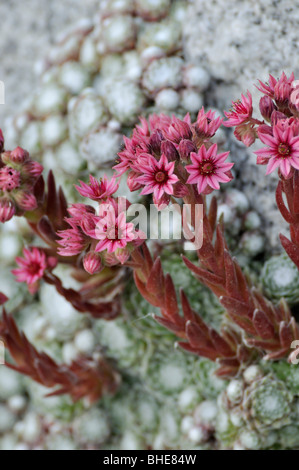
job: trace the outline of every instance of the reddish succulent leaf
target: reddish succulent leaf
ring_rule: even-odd
[[[139,278],[136,272],[134,274],[134,279],[136,286],[143,297],[152,305],[158,307],[160,307],[160,302],[151,294],[148,291],[144,284]]]
[[[155,261],[153,265],[149,276],[146,284],[146,288],[147,288],[149,292],[155,296],[159,296],[160,297],[164,300],[164,280],[160,257],[159,259],[159,256]]]
[[[211,228],[211,230],[213,233],[216,225],[217,217],[217,201],[215,196],[214,196],[211,201],[210,204],[208,216],[208,220]]]
[[[215,351],[207,349],[196,349],[192,347],[189,343],[182,342],[178,342],[178,346],[188,352],[198,355],[198,356],[207,358],[213,361],[215,361],[217,358],[217,354]]]
[[[220,277],[204,269],[193,264],[189,259],[184,256],[183,255],[183,260],[186,265],[193,273],[201,278],[204,282],[206,281],[210,284],[221,285],[219,286],[223,285],[223,279]]]
[[[226,279],[225,283],[225,287],[228,294],[235,298],[241,298],[240,294],[237,281],[237,277],[234,263],[230,255],[226,249],[224,251],[224,257],[225,275]]]
[[[285,348],[287,349],[278,349],[277,351],[269,353],[262,359],[266,360],[276,360],[285,358],[288,353],[289,349],[290,348]]]
[[[172,323],[172,322],[162,317],[155,315],[154,318],[158,323],[165,327],[169,330],[176,334],[177,336],[182,338],[186,338],[185,327],[184,323],[180,324],[182,325],[177,325],[176,323]]]
[[[284,219],[290,224],[291,224],[294,222],[294,218],[292,216],[290,212],[287,208],[284,202],[283,198],[282,189],[282,185],[281,181],[279,181],[276,192],[276,202],[279,209]]]
[[[294,263],[297,267],[299,270],[299,247],[297,246],[289,240],[284,235],[280,234],[280,240],[282,245],[289,257]]]
[[[52,225],[49,220],[47,216],[43,216],[39,221],[37,225],[38,230],[41,237],[47,243],[53,246],[57,245],[56,244],[57,236],[55,231],[54,230]]]
[[[209,339],[198,325],[190,321],[189,320],[186,324],[186,331],[189,342],[193,348],[200,349],[215,350],[214,346],[210,339]]]
[[[256,330],[259,336],[264,340],[271,339],[275,338],[275,330],[273,326],[270,322],[265,313],[260,310],[256,309],[254,312],[253,319],[253,323]]]
[[[220,336],[218,332],[211,328],[210,332],[210,336],[215,348],[219,353],[222,357],[230,357],[234,356],[235,352],[234,352],[226,341]]]
[[[239,317],[244,317],[248,319],[250,311],[248,305],[243,302],[240,301],[230,297],[222,296],[219,300],[221,301],[220,302],[227,311],[231,314],[236,315]]]
[[[285,322],[281,322],[280,324],[279,333],[280,341],[283,348],[290,348],[291,344],[294,339],[292,332],[292,327],[291,329],[290,325]]]
[[[170,275],[166,273],[165,280],[165,309],[170,315],[170,317],[174,318],[179,321],[179,308],[175,289],[174,284]]]
[[[280,349],[280,345],[278,341],[274,342],[270,342],[265,340],[260,340],[253,338],[247,338],[245,343],[252,347],[259,348],[260,348],[265,351],[275,351],[278,349]]]
[[[295,171],[293,177],[293,207],[294,213],[299,215],[299,172],[297,171]]]
[[[96,401],[105,394],[115,392],[120,382],[120,377],[102,357],[96,362],[84,357],[78,359],[74,361],[69,365],[64,364],[59,365],[45,353],[39,353],[27,339],[25,335],[19,331],[14,319],[4,311],[2,321],[0,324],[0,336],[4,341],[8,349],[16,364],[6,364],[10,368],[28,376],[39,383],[47,387],[52,388],[56,386],[60,386],[60,388],[49,395],[58,395],[64,393],[69,393],[75,402],[80,398],[85,397],[92,402]]]

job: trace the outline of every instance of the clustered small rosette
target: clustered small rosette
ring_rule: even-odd
[[[234,133],[237,139],[241,141],[247,146],[253,145],[257,137],[266,147],[256,151],[257,159],[257,164],[267,165],[267,174],[272,173],[277,167],[284,178],[292,177],[294,169],[299,170],[299,83],[294,78],[293,72],[288,79],[284,71],[278,81],[270,74],[268,83],[264,83],[259,80],[258,90],[262,92],[264,96],[260,99],[259,108],[264,120],[261,121],[252,117],[253,110],[252,103],[252,97],[248,91],[246,96],[242,95],[242,99],[232,103],[233,106],[231,111],[224,114],[229,119],[223,124],[228,127],[236,127]]]
[[[109,181],[105,175],[100,181],[91,176],[88,184],[80,182],[81,186],[76,186],[79,193],[84,196],[98,202],[97,209],[90,205],[79,203],[71,205],[68,210],[70,217],[65,219],[71,228],[57,232],[60,238],[58,252],[62,256],[70,256],[83,255],[83,268],[90,274],[94,274],[98,273],[106,266],[113,266],[120,263],[123,264],[128,260],[132,251],[145,240],[145,234],[135,228],[133,223],[127,222],[126,215],[126,211],[130,205],[127,199],[113,196],[118,189],[118,184],[114,177]]]
[[[43,167],[37,162],[31,160],[27,151],[19,147],[11,151],[3,151],[4,145],[4,140],[2,132],[0,131],[0,217],[0,222],[4,223],[9,220],[15,215],[23,215],[26,211],[31,211],[37,208],[37,202],[34,193],[34,187],[36,182],[43,171]]]
[[[188,113],[182,120],[174,116],[170,117],[163,114],[150,116],[148,120],[141,118],[141,125],[136,127],[131,138],[124,137],[125,147],[119,154],[119,161],[114,167],[119,177],[128,171],[127,183],[130,190],[135,191],[141,188],[141,194],[153,194],[153,199],[158,208],[170,202],[171,197],[182,198],[188,194],[192,186],[196,185],[199,193],[207,194],[214,190],[220,188],[219,183],[231,181],[232,177],[230,170],[234,164],[226,161],[229,152],[217,154],[217,145],[210,141],[224,120],[219,117],[215,118],[215,113],[211,111],[205,113],[203,107],[198,114],[196,122],[192,123]]]

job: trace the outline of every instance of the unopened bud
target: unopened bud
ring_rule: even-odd
[[[157,129],[151,136],[149,142],[150,146],[154,153],[159,155],[160,154],[161,144],[164,139],[163,135],[161,130]]]
[[[277,82],[277,83],[274,88],[274,98],[277,104],[278,108],[282,108],[283,111],[287,106],[288,108],[288,104],[292,89],[291,90],[291,85],[287,83],[283,83]]]
[[[22,210],[27,211],[31,211],[37,208],[37,203],[36,199],[34,195],[23,190],[19,190],[15,196],[15,200],[17,204]]]
[[[21,164],[25,162],[29,159],[29,153],[25,150],[20,147],[16,147],[10,154],[10,158],[11,162],[18,164]]]
[[[15,205],[14,204],[10,199],[4,198],[0,200],[0,222],[4,223],[10,220],[14,215],[16,211]]]
[[[285,114],[279,111],[274,110],[271,115],[271,123],[272,125],[277,124],[277,122],[281,119],[286,119],[286,118]]]
[[[264,119],[265,119],[270,122],[272,113],[275,110],[277,110],[277,108],[270,97],[268,96],[263,96],[260,100],[259,105],[260,111]]]
[[[185,139],[181,141],[179,145],[179,152],[180,156],[183,161],[188,161],[192,152],[196,152],[197,150],[194,144],[191,140],[189,140]]]
[[[100,254],[95,252],[91,251],[84,256],[83,260],[83,264],[85,271],[92,275],[93,274],[99,273],[103,268],[102,261]]]
[[[39,162],[33,161],[29,161],[24,164],[22,168],[22,173],[26,174],[31,177],[38,178],[41,174],[43,171],[43,167]]]
[[[166,140],[161,143],[161,153],[165,155],[168,161],[179,161],[179,155],[174,145],[174,144],[169,141]]]
[[[131,172],[128,176],[127,181],[127,185],[130,191],[132,192],[137,190],[141,188],[142,186],[140,183],[136,182],[136,174],[133,172]]]
[[[129,259],[130,255],[130,251],[126,248],[120,249],[120,248],[116,250],[115,253],[116,258],[118,259],[121,264],[123,264]]]

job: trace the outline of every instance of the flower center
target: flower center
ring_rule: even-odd
[[[28,268],[28,272],[32,275],[40,274],[42,267],[40,263],[36,262],[32,262]]]
[[[0,170],[0,189],[3,191],[10,191],[20,186],[20,172],[14,169],[7,166]]]
[[[164,172],[160,171],[155,174],[155,180],[159,183],[160,183],[164,182],[166,178],[166,174]]]
[[[278,147],[278,152],[281,156],[285,157],[289,155],[290,153],[290,149],[289,145],[284,143],[280,143]]]
[[[121,233],[122,233],[117,224],[114,225],[116,226],[113,226],[107,227],[107,232],[106,230],[107,238],[110,240],[117,240],[121,237]]]
[[[208,160],[203,160],[201,164],[200,171],[202,175],[205,175],[213,173],[214,169],[214,166],[212,162]]]

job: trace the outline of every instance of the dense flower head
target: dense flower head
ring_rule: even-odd
[[[43,278],[44,274],[47,269],[53,269],[57,264],[56,258],[52,257],[47,257],[44,251],[35,247],[31,248],[24,248],[23,253],[24,257],[17,257],[16,262],[19,267],[11,271],[15,276],[17,282],[23,282],[27,283],[30,294],[34,294],[38,290],[39,286],[39,281]]]
[[[196,124],[195,122],[195,127],[197,135],[201,135],[207,137],[212,137],[217,131],[223,122],[223,117],[222,119],[219,115],[217,118],[215,117],[216,113],[210,110],[206,113],[205,112],[203,106],[202,108],[198,114]]]
[[[241,96],[241,100],[233,101],[232,104],[232,109],[228,112],[224,113],[228,120],[223,123],[226,127],[233,127],[244,123],[249,121],[252,115],[253,108],[252,107],[252,96],[248,90],[247,93],[247,97],[242,94]]]
[[[219,189],[220,187],[219,182],[229,182],[232,178],[230,171],[234,163],[225,162],[229,152],[225,152],[217,155],[217,144],[213,144],[208,150],[203,146],[199,149],[198,153],[191,153],[191,158],[192,164],[186,166],[186,169],[189,174],[187,182],[189,184],[196,184],[199,193],[209,192],[209,189]]]
[[[6,222],[14,215],[22,215],[27,211],[33,211],[37,206],[37,202],[34,195],[34,187],[36,182],[43,170],[42,165],[37,162],[31,160],[27,151],[19,147],[11,151],[6,151],[1,153],[0,158],[0,222]],[[0,138],[0,149],[3,136],[1,131]]]
[[[172,195],[174,191],[173,186],[178,180],[177,176],[173,174],[175,163],[173,162],[169,162],[164,154],[163,154],[158,162],[154,157],[150,156],[140,157],[140,169],[143,173],[136,178],[136,182],[142,185],[143,187],[141,194],[149,194],[153,193],[154,197],[158,200],[162,197],[164,193]]]
[[[108,198],[114,194],[118,189],[119,184],[115,180],[113,177],[110,182],[106,175],[99,181],[91,175],[89,177],[89,185],[80,180],[80,186],[75,186],[78,191],[83,197],[87,197],[93,200],[103,200]]]
[[[259,109],[264,121],[252,117],[252,107],[251,96],[249,101],[242,94],[242,103],[235,107],[233,111],[225,114],[230,119],[224,124],[227,126],[236,126],[234,132],[235,137],[243,142],[246,146],[250,146],[257,138],[266,146],[256,151],[257,159],[257,164],[267,165],[267,169],[266,174],[272,173],[275,169],[279,169],[279,173],[282,178],[288,178],[292,175],[294,171],[299,169],[299,84],[293,73],[289,77],[283,72],[278,80],[271,75],[267,83],[259,82],[258,90],[263,93],[259,103]],[[242,122],[246,115],[245,108],[247,108],[248,114],[246,119]]]
[[[277,168],[279,168],[283,176],[287,178],[290,173],[292,168],[299,169],[299,144],[298,127],[297,123],[279,120],[277,124],[272,127],[273,135],[259,131],[258,135],[260,139],[267,147],[261,149],[255,152],[257,156],[257,164],[267,164],[267,174],[272,173]]]
[[[91,176],[89,185],[82,182],[80,189],[91,198],[98,201],[98,206],[96,209],[89,205],[78,203],[71,205],[68,210],[70,216],[65,219],[70,228],[64,230],[58,231],[59,240],[57,242],[59,246],[58,253],[61,256],[79,256],[83,255],[82,262],[84,269],[90,274],[94,274],[98,273],[106,266],[112,266],[120,263],[122,264],[126,262],[130,256],[131,252],[141,243],[143,243],[145,236],[141,231],[135,230],[134,224],[126,221],[126,211],[130,205],[129,201],[125,198],[117,198],[113,197],[113,193],[117,190],[118,186],[113,177],[110,181],[106,178],[100,182]],[[103,183],[102,187],[99,186]]]
[[[286,86],[286,87],[291,86],[294,80],[294,73],[291,74],[289,78],[288,79],[284,71],[281,76],[278,80],[274,78],[270,73],[269,77],[269,81],[265,83],[264,83],[260,80],[258,80],[260,86],[256,88],[263,93],[265,95],[269,96],[270,98],[274,98],[276,93],[276,95],[277,95],[280,88]]]
[[[192,123],[190,115],[186,114],[184,118],[180,119],[174,116],[158,115],[153,114],[146,120],[142,118],[140,126],[136,126],[131,138],[124,137],[124,148],[118,155],[119,159],[114,168],[118,177],[128,171],[127,182],[128,186],[131,191],[141,190],[142,195],[152,194],[155,205],[160,208],[169,203],[171,196],[178,198],[184,197],[190,191],[186,164],[191,164],[191,153],[197,153],[203,146],[207,151],[212,144],[210,141],[224,120],[220,117],[216,117],[216,113],[211,111],[205,112],[203,107],[199,112],[196,121]]]

